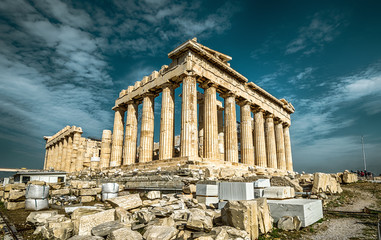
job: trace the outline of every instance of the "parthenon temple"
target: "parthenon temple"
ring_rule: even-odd
[[[282,172],[293,171],[290,135],[289,129],[291,122],[290,116],[294,111],[292,104],[283,99],[276,98],[230,67],[231,57],[202,45],[195,38],[185,42],[169,53],[168,56],[172,61],[169,66],[163,65],[159,71],[155,71],[121,92],[115,102],[113,109],[115,113],[112,135],[110,130],[103,130],[102,140],[92,145],[90,140],[81,137],[82,129],[78,127],[66,127],[52,137],[47,137],[45,163],[45,169],[52,168],[69,172],[79,171],[86,167],[103,169],[116,167],[133,169],[138,168],[187,164],[200,165],[209,163],[217,166],[266,169]],[[154,143],[155,111],[154,105],[155,99],[161,93],[160,134],[158,143]],[[181,100],[181,121],[175,122],[175,89],[182,87]],[[179,141],[175,141],[175,124],[180,124],[181,130]],[[235,111],[238,104],[240,112],[239,121]],[[139,107],[142,103],[141,120],[139,122]],[[87,145],[92,146],[89,151]]]

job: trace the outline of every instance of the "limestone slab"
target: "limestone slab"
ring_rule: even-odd
[[[254,199],[254,186],[252,182],[251,183],[243,182],[223,182],[219,183],[219,199],[224,200],[250,200]]]
[[[92,228],[102,223],[115,220],[115,209],[112,209],[104,211],[93,214],[83,216],[78,219],[74,224],[75,229],[75,233],[79,235],[91,235],[91,232]]]
[[[201,196],[218,196],[218,185],[206,184],[197,184],[196,187],[196,195]]]
[[[202,196],[197,196],[196,198],[199,203],[203,203],[207,206],[209,206],[211,204],[215,204],[219,202],[219,201],[218,197]]]
[[[255,181],[254,182],[254,187],[257,188],[266,188],[271,186],[270,183],[270,179],[259,179]]]
[[[108,202],[114,207],[121,207],[126,210],[133,209],[141,206],[142,205],[142,201],[139,195],[140,194],[132,194],[130,195],[122,196],[106,200]]]
[[[281,217],[286,216],[293,216],[291,217],[298,216],[302,223],[302,227],[308,226],[323,218],[323,213],[322,202],[321,200],[301,199],[290,199],[286,200],[268,200],[268,204],[270,208],[271,215],[274,220],[274,222],[278,221]]]
[[[284,199],[291,198],[295,197],[295,192],[293,188],[288,186],[283,186],[279,187],[273,187],[265,188],[263,193],[263,197],[271,199]]]

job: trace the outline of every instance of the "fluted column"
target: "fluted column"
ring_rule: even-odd
[[[248,102],[244,102],[241,106],[240,110],[241,118],[241,125],[240,123],[241,131],[241,155],[242,163],[252,165],[254,165],[254,148],[252,134],[252,124],[251,111],[251,107],[249,103]]]
[[[285,153],[285,148],[284,150],[285,145],[284,144],[283,127],[282,122],[278,120],[279,121],[275,121],[275,133],[276,141],[277,159],[277,165],[278,169],[285,170],[286,170]]]
[[[71,163],[70,168],[70,172],[75,172],[77,168],[77,157],[80,140],[81,136],[81,133],[78,132],[74,132],[73,137],[72,150]],[[83,163],[82,161],[81,165]],[[78,164],[80,164],[79,162]]]
[[[159,152],[159,160],[167,159],[171,159],[173,157],[174,135],[174,90],[172,84],[168,84],[163,87],[162,95],[162,99],[160,129]]]
[[[219,154],[219,159],[223,161],[224,161],[224,129],[223,120],[224,108],[221,107],[218,111],[217,116],[218,114],[218,136]]]
[[[203,153],[205,158],[219,159],[218,142],[218,123],[217,108],[216,89],[216,85],[204,86],[204,110],[203,108],[204,116],[204,137],[203,146],[204,148]]]
[[[256,110],[255,108],[254,119],[254,134],[255,154],[255,165],[262,167],[267,167],[266,156],[266,147],[265,138],[264,125],[263,110],[258,108]]]
[[[116,166],[120,166],[122,162],[123,141],[123,132],[124,134],[123,128],[124,116],[125,110],[121,108],[117,108],[115,109],[114,124],[113,128],[112,145],[111,156],[110,165],[111,167]]]
[[[267,161],[267,167],[272,168],[277,168],[277,164],[276,145],[273,117],[275,117],[271,114],[267,114],[266,116],[265,114],[265,131],[266,141]]]
[[[125,135],[124,146],[123,155],[124,153],[123,161],[123,165],[127,165],[135,163],[136,157],[137,140],[138,118],[138,104],[134,102],[129,102],[127,108],[127,116],[125,128]]]
[[[109,167],[111,154],[111,142],[112,134],[110,130],[103,130],[102,136],[101,151],[100,162],[100,166],[101,170],[103,168]],[[136,147],[135,150],[136,152]]]
[[[79,171],[83,169],[84,158],[85,148],[85,138],[80,137],[78,144],[78,149],[76,157],[75,167],[75,171]]]
[[[204,96],[202,96],[202,99],[198,99],[198,105],[199,109],[198,116],[199,121],[198,122],[198,156],[200,157],[204,157],[204,141],[205,123],[205,111]]]
[[[45,158],[44,165],[43,169],[46,170],[48,169],[48,165],[49,155],[49,150],[51,149],[47,148],[46,147]]]
[[[233,94],[227,93],[228,94],[223,94],[222,96],[225,100],[224,99],[225,109],[225,135],[224,133],[225,141],[225,161],[233,162],[237,162],[238,164],[238,140],[237,131],[236,110],[236,106],[235,97]]]
[[[65,171],[66,167],[66,161],[67,153],[68,139],[65,137],[63,140],[63,148],[62,155],[61,166],[61,170]]]
[[[183,78],[182,106],[181,125],[181,134],[180,141],[181,148],[180,157],[198,157],[198,147],[197,110],[197,93],[196,78],[190,75]]]
[[[73,136],[69,135],[71,136],[68,136],[68,142],[66,154],[66,159],[65,170],[66,172],[70,172],[71,166],[72,151],[73,143]]]
[[[53,167],[53,161],[54,155],[53,157],[54,153],[54,147],[51,145],[49,148],[49,154],[47,164],[47,169],[51,169],[49,168]]]
[[[52,167],[55,169],[53,170],[57,170],[58,154],[58,145],[59,144],[55,143],[53,149],[53,156]]]
[[[154,96],[152,93],[148,93],[144,95],[143,100],[142,115],[142,119],[140,139],[140,143],[139,162],[148,162],[152,161],[153,156],[154,138]]]
[[[289,129],[289,124],[285,123],[283,128],[284,142],[285,150],[285,154],[286,170],[291,171],[293,171],[292,155],[291,148],[291,143]]]

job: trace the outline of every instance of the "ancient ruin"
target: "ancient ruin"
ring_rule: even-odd
[[[52,137],[47,138],[45,169],[52,168],[69,172],[79,171],[85,167],[100,168],[108,168],[119,167],[131,169],[138,168],[152,168],[191,164],[196,165],[211,164],[215,166],[259,169],[271,172],[287,173],[293,169],[289,128],[291,123],[290,116],[294,111],[293,106],[284,99],[277,99],[230,67],[231,57],[202,45],[195,38],[185,42],[167,55],[173,62],[168,66],[164,65],[159,71],[155,71],[121,92],[113,108],[115,112],[113,134],[107,130],[103,132],[102,143],[97,144],[95,155],[100,157],[100,162],[91,166],[84,142],[89,140],[81,138],[82,128],[66,127]],[[175,109],[174,90],[182,85],[180,151],[177,155],[174,146]],[[154,159],[154,128],[155,124],[154,99],[162,93],[160,128],[160,140],[158,144],[158,160]],[[138,104],[142,104],[142,115],[140,131],[140,146],[138,146]],[[240,122],[237,129],[236,105],[240,105]],[[217,100],[217,94],[224,99],[223,103]],[[197,91],[198,87],[203,89],[203,94]],[[97,149],[101,145],[100,153]]]

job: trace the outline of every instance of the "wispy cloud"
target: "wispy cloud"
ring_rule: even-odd
[[[369,114],[375,114],[380,112],[381,98],[381,69],[378,64],[374,64],[364,71],[350,76],[340,78],[330,85],[329,90],[320,96],[316,96],[312,99],[304,98],[294,103],[297,109],[294,118],[294,127],[295,139],[297,143],[302,144],[310,143],[317,139],[323,138],[331,134],[336,130],[345,128],[352,125],[357,119],[354,114],[349,118],[344,114],[335,114],[339,111],[342,111],[348,108],[352,109],[356,108],[360,110],[364,110]],[[371,99],[370,103],[367,99]]]
[[[300,52],[304,55],[308,55],[321,50],[328,43],[334,40],[341,32],[341,27],[346,24],[343,21],[344,18],[339,14],[332,12],[319,12],[314,15],[310,21],[308,25],[301,27],[298,31],[298,36],[287,45],[286,49],[285,54],[292,54]]]

